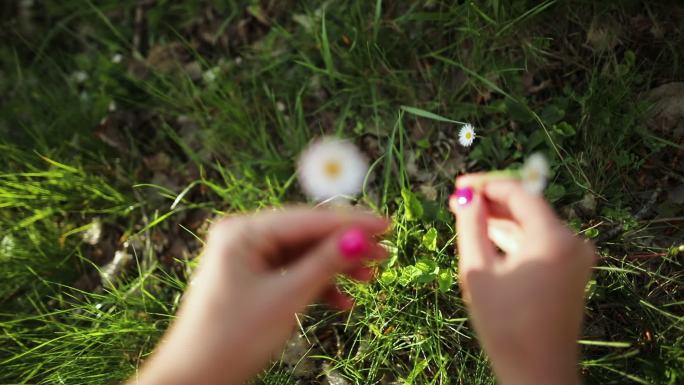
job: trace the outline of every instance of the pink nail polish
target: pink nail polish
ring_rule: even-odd
[[[458,188],[450,197],[450,199],[456,199],[457,204],[462,207],[466,206],[473,200],[474,192],[473,187],[465,187],[463,188]]]
[[[361,230],[357,229],[351,229],[344,233],[340,238],[338,244],[338,248],[341,254],[348,260],[357,260],[368,252],[369,248],[369,242],[367,234]]]

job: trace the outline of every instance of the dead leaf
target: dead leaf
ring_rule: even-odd
[[[281,356],[281,362],[289,367],[293,368],[293,374],[298,377],[303,378],[309,378],[314,376],[316,372],[316,363],[310,356],[312,347],[311,345],[304,336],[297,332],[287,342]]]
[[[538,83],[535,80],[535,75],[531,72],[525,72],[522,77],[522,84],[527,94],[534,94],[539,92],[547,88],[551,85],[551,81],[547,79],[542,81]]]
[[[614,49],[614,48],[621,43],[619,37],[621,32],[620,27],[615,21],[607,18],[602,19],[594,19],[586,33],[586,42],[591,49],[595,51],[601,52]]]
[[[652,110],[652,118],[648,120],[648,124],[651,129],[663,131],[674,136],[676,138],[681,138],[684,134],[684,82],[672,82],[660,86],[648,92],[647,98],[654,103]]]
[[[681,184],[677,186],[672,188],[668,191],[668,197],[670,201],[676,204],[684,204],[684,184]]]
[[[592,216],[595,214],[597,205],[596,197],[591,193],[586,193],[582,199],[579,203],[579,207],[582,211],[584,213],[588,216]]]
[[[128,146],[126,141],[119,129],[118,123],[116,117],[110,114],[110,115],[103,118],[95,129],[94,134],[98,139],[122,153],[128,153]]]
[[[419,189],[420,191],[428,200],[435,201],[437,197],[437,192],[436,188],[432,185],[428,183],[427,183],[420,185]]]
[[[164,171],[168,170],[171,164],[171,159],[169,155],[164,152],[159,152],[152,156],[144,157],[143,160],[144,163],[147,168],[152,171]]]
[[[262,7],[258,4],[254,4],[247,7],[247,12],[262,24],[265,26],[270,26],[270,22],[266,13]]]
[[[193,81],[198,81],[203,78],[203,73],[201,64],[197,61],[193,61],[184,65],[184,70],[188,77]]]
[[[146,61],[148,66],[162,73],[168,73],[176,69],[190,58],[190,54],[184,44],[177,42],[163,45],[156,45],[151,48]]]
[[[349,381],[345,378],[336,370],[331,368],[329,364],[325,363],[323,366],[323,370],[325,374],[325,378],[322,384],[329,385],[350,385]]]

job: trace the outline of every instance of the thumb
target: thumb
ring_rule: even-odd
[[[298,303],[296,307],[303,307],[313,302],[325,292],[334,282],[335,275],[352,269],[362,264],[365,260],[382,258],[387,254],[383,247],[375,242],[367,232],[358,228],[352,228],[334,234],[321,241],[318,245],[294,263],[282,277],[283,288],[290,298]]]
[[[458,236],[457,240],[459,256],[459,264],[461,272],[464,273],[472,269],[481,269],[490,265],[494,262],[496,256],[496,252],[488,236],[487,221],[487,209],[483,195],[471,187],[466,186],[457,188],[455,192],[449,197],[449,205],[450,209],[456,216],[456,224]]]

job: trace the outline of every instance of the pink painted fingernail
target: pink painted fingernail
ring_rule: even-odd
[[[450,196],[450,200],[455,199],[458,206],[464,207],[468,205],[473,199],[474,191],[472,187],[465,187],[456,189],[454,193]]]
[[[348,260],[352,261],[357,260],[368,252],[369,248],[369,240],[367,234],[361,230],[357,229],[351,229],[344,233],[340,238],[338,244],[338,248],[341,254]]]

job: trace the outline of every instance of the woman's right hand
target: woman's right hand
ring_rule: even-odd
[[[578,238],[559,220],[543,197],[527,192],[519,182],[511,181],[478,182],[479,174],[460,177],[457,181],[457,193],[450,200],[449,204],[457,219],[460,282],[473,324],[501,384],[580,384],[577,373],[578,339],[582,319],[584,290],[595,261],[595,250],[591,244]],[[478,185],[483,186],[475,191],[471,186]],[[493,240],[503,252],[498,252]]]

